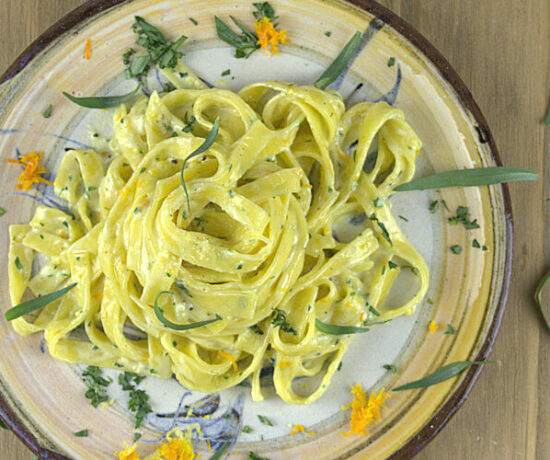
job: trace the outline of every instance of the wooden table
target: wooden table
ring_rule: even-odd
[[[418,455],[418,459],[550,459],[550,332],[544,328],[532,299],[537,282],[544,272],[550,256],[550,238],[544,236],[544,226],[550,221],[550,187],[550,181],[511,184],[515,229],[514,271],[506,314],[491,358],[502,360],[503,366],[487,366],[465,404],[433,442]],[[546,0],[378,0],[408,21],[439,49],[467,84],[488,121],[505,165],[531,168],[546,176],[550,173],[550,162],[543,159],[550,154],[550,127],[546,128],[542,122],[550,95],[550,2]],[[0,0],[0,72],[4,71],[22,50],[43,31],[69,11],[81,4],[84,0]],[[30,460],[31,453],[12,433],[0,430],[0,460]]]

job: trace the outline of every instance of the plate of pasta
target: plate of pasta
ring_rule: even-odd
[[[411,457],[437,433],[465,399],[489,353],[504,310],[511,264],[511,213],[505,181],[528,179],[529,172],[503,168],[484,118],[459,78],[427,41],[396,16],[372,1],[266,1],[95,0],[87,3],[52,28],[5,72],[0,85],[1,224],[5,239],[2,249],[1,389],[0,416],[41,458],[191,459],[196,458],[345,458],[360,454],[370,458]]]

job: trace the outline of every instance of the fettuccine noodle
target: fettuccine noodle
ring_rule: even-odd
[[[214,393],[250,378],[254,400],[262,400],[260,373],[264,367],[274,366],[273,383],[280,397],[293,404],[309,404],[324,393],[353,336],[324,334],[316,326],[316,319],[331,325],[359,326],[381,323],[412,311],[428,288],[427,266],[397,225],[386,202],[394,187],[412,179],[421,142],[405,120],[402,112],[384,103],[360,103],[346,110],[339,92],[277,82],[258,82],[238,92],[206,87],[182,63],[175,71],[163,70],[177,89],[164,95],[141,96],[129,110],[123,104],[114,115],[113,154],[102,155],[92,150],[66,152],[54,183],[56,195],[67,201],[75,218],[57,209],[39,206],[29,224],[11,226],[9,264],[11,301],[19,304],[27,287],[38,297],[75,281],[78,286],[34,315],[12,321],[17,333],[28,334],[43,331],[51,356],[67,362],[118,368],[164,378],[174,375],[186,388]],[[400,306],[385,300],[399,272],[411,269],[418,275],[416,293]],[[190,214],[180,177],[183,160],[203,142],[217,118],[221,127],[216,141],[205,153],[189,159],[183,175],[189,194]],[[204,326],[178,331],[161,323],[154,312],[155,299],[161,291],[171,291],[157,299],[167,321],[185,324],[221,318]],[[321,375],[319,386],[307,395],[296,394],[291,385],[297,377]],[[49,261],[36,273],[31,272],[35,253],[42,253]]]

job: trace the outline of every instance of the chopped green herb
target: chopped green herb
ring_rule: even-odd
[[[221,76],[225,76],[230,75],[230,71],[231,73],[230,69],[228,69],[224,71],[221,74]]]
[[[472,246],[475,248],[481,248],[481,246],[477,239],[474,238],[472,242]]]
[[[259,21],[265,17],[273,21],[277,19],[273,7],[266,0],[265,2],[257,2],[253,4],[257,11],[254,11],[253,14],[256,20]]]
[[[433,305],[433,303],[432,299],[428,297],[427,300],[428,304]]]
[[[489,248],[485,245],[482,246],[482,251],[487,251]]]
[[[130,390],[134,388],[134,384],[137,385],[146,378],[134,373],[125,371],[124,373],[119,375],[118,381],[124,391]]]
[[[129,372],[125,372],[119,375],[118,381],[124,391],[128,391],[129,393],[128,409],[135,413],[136,420],[135,421],[135,427],[136,429],[140,427],[146,415],[153,411],[149,403],[149,397],[145,391],[136,388],[144,379],[146,377]]]
[[[248,460],[269,460],[269,459],[265,457],[261,457],[254,453],[255,452],[249,451],[249,455],[247,459]]]
[[[244,425],[242,429],[242,432],[247,433],[251,433],[253,430],[250,426],[246,425]]]
[[[389,246],[394,246],[391,240],[390,235],[386,227],[382,221],[381,223],[373,212],[369,218],[369,220],[374,221],[377,223],[382,232],[382,235],[386,241],[391,245]]]
[[[266,417],[262,415],[258,415],[258,419],[259,419],[261,423],[269,426],[273,426],[273,423]]]
[[[470,221],[468,218],[469,210],[468,212],[468,207],[462,206],[458,206],[456,213],[456,216],[448,218],[448,220],[451,225],[455,225],[460,222],[464,225],[467,230],[475,229],[480,228],[479,224],[477,223],[477,219]]]
[[[182,128],[182,132],[188,133],[192,131],[194,123],[195,123],[196,119],[193,115],[186,121],[186,125]]]
[[[372,306],[369,306],[369,311],[375,315],[376,316],[380,316],[380,312]]]
[[[433,200],[435,201],[431,201],[429,208],[430,213],[434,214],[437,210],[439,207],[439,201],[437,200]]]
[[[406,222],[410,221],[405,217],[400,215],[399,214],[399,218],[400,218]]]
[[[376,208],[378,208],[383,207],[383,203],[381,199],[378,197],[373,200],[373,203]]]
[[[383,368],[393,373],[396,373],[397,371],[397,370],[396,366],[390,364],[386,364],[382,366],[384,367]]]
[[[127,76],[141,78],[146,76],[152,64],[157,64],[161,69],[167,67],[172,69],[177,65],[179,58],[183,56],[182,52],[178,51],[188,37],[183,35],[174,43],[170,42],[160,30],[149,23],[139,16],[135,16],[136,21],[131,29],[138,35],[136,43],[145,49],[148,54],[139,56],[130,61],[130,57],[135,53],[132,49],[123,55],[123,60],[127,67]]]
[[[18,270],[22,270],[23,268],[23,267],[18,256],[16,256],[14,261],[15,265]]]
[[[343,365],[343,363],[344,362],[340,361],[337,368],[337,371],[340,371]]]
[[[187,296],[192,298],[193,297],[189,290],[186,287],[181,281],[176,281],[175,283],[176,287],[184,292]]]
[[[454,245],[450,247],[451,252],[453,252],[455,254],[460,254],[462,251],[462,247],[459,245]]]
[[[0,207],[0,217],[4,215],[5,215],[6,211],[5,209]]]
[[[398,265],[391,261],[390,262],[389,260],[388,265],[390,269],[394,269],[398,267]]]
[[[276,327],[280,327],[281,330],[297,335],[297,333],[291,325],[287,322],[286,317],[286,312],[280,309],[276,308],[275,309],[272,314],[272,325]]]
[[[395,59],[394,57],[390,57],[388,60],[387,65],[388,67],[392,67],[395,63]]]
[[[89,430],[87,429],[85,429],[74,433],[74,436],[79,437],[87,437],[89,433]]]
[[[102,370],[96,366],[88,366],[82,375],[84,380],[88,384],[88,389],[85,394],[85,397],[90,400],[93,407],[98,407],[99,403],[109,400],[105,389],[111,382],[103,377],[102,376]]]
[[[138,441],[142,436],[142,434],[137,432],[135,432],[133,436],[133,441],[134,443]]]
[[[263,335],[264,333],[257,324],[254,325],[249,328],[256,333],[260,335]]]
[[[451,335],[455,333],[455,330],[452,325],[448,324],[447,323],[447,328],[444,334],[449,335]]]
[[[194,18],[190,17],[189,16],[189,20],[196,26],[198,25],[198,23]]]
[[[135,49],[131,48],[128,51],[123,54],[123,61],[124,65],[128,66],[130,62],[130,57],[136,52]]]
[[[4,422],[1,418],[0,420],[0,428],[1,428],[5,430],[9,430],[9,428]]]
[[[45,119],[47,119],[51,117],[53,107],[51,103],[44,111],[42,114]]]
[[[330,37],[332,33],[331,31],[326,31],[324,34],[325,36]]]

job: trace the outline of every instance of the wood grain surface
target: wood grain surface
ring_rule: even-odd
[[[538,280],[550,265],[550,233],[545,237],[545,224],[550,224],[550,183],[546,179],[550,173],[550,127],[545,128],[542,122],[550,94],[550,1],[542,0],[378,0],[402,17],[427,38],[448,60],[469,87],[489,124],[505,165],[532,168],[545,178],[537,183],[519,183],[511,185],[515,230],[514,269],[506,314],[491,358],[501,360],[503,365],[486,367],[465,404],[432,443],[418,455],[417,459],[550,459],[550,332],[545,330],[532,299]],[[83,0],[0,0],[0,73],[42,32],[69,11],[82,4]],[[11,433],[0,429],[0,460],[30,460],[31,452]]]

